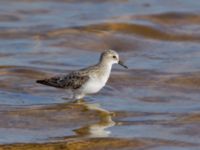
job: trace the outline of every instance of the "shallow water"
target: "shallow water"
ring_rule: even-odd
[[[123,149],[127,150],[136,148],[138,149],[159,150],[171,149],[175,150],[200,149],[200,58],[200,2],[196,0],[172,0],[168,1],[152,0],[109,0],[80,1],[68,0],[60,0],[56,1],[50,0],[1,0],[0,5],[0,123],[0,149],[57,149]],[[105,88],[95,95],[86,97],[84,103],[75,104],[66,99],[69,95],[66,91],[36,84],[35,80],[44,78],[59,74],[68,73],[72,70],[79,69],[91,64],[96,63],[99,57],[99,53],[108,48],[115,49],[130,68],[127,70],[115,65],[108,83]]]

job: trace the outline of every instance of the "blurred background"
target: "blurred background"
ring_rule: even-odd
[[[0,0],[0,119],[0,149],[49,149],[73,149],[77,150],[100,149],[118,149],[128,150],[132,149],[165,150],[195,150],[200,149],[200,43],[200,1],[195,0],[77,0]],[[116,65],[113,68],[112,75],[106,87],[97,94],[85,98],[85,104],[72,104],[67,100],[68,94],[65,90],[58,89],[36,84],[35,80],[69,72],[98,62],[100,53],[107,49],[112,49],[116,50],[129,68],[128,70]]]

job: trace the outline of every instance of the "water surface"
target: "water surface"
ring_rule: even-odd
[[[200,2],[196,0],[171,0],[167,1],[153,0],[102,0],[86,1],[76,0],[34,0],[1,0],[0,5],[0,123],[0,149],[63,149],[122,149],[126,150],[133,149],[163,150],[167,149],[180,150],[195,150],[200,149],[200,59]],[[115,65],[108,83],[104,89],[97,94],[85,98],[85,103],[75,104],[66,99],[69,95],[66,91],[36,84],[35,80],[55,75],[68,73],[72,70],[79,69],[97,62],[100,54],[104,49],[115,49],[130,68],[127,70]]]

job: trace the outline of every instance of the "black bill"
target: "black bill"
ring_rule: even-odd
[[[119,60],[118,64],[122,66],[127,69],[129,68],[125,65],[124,64],[123,62]]]

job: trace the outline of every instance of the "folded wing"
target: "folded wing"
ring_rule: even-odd
[[[84,75],[80,75],[82,74],[75,72],[73,72],[68,75],[62,76],[58,76],[47,79],[42,80],[38,80],[35,82],[42,84],[58,88],[71,89],[77,89],[81,87],[84,83],[88,81],[89,77],[90,76]]]

